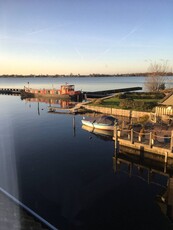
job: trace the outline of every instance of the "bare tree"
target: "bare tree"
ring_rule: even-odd
[[[152,91],[157,91],[165,89],[166,78],[164,77],[167,75],[168,71],[168,61],[166,60],[167,61],[162,60],[161,63],[154,62],[150,62],[149,69],[148,67],[149,72],[147,77],[146,77],[144,85],[145,85],[146,90],[151,92]]]

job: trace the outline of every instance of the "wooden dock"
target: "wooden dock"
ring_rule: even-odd
[[[173,131],[170,131],[170,135],[165,135],[161,136],[157,135],[154,131],[147,132],[141,136],[140,132],[135,131],[134,129],[126,130],[120,130],[115,126],[113,139],[115,142],[115,148],[118,152],[118,146],[122,146],[128,149],[128,148],[134,150],[132,151],[138,150],[139,154],[142,152],[142,153],[146,152],[163,157],[165,162],[168,162],[168,157],[169,159],[173,159]]]
[[[21,94],[21,90],[23,89],[13,88],[0,88],[0,94]]]
[[[85,97],[92,98],[101,98],[107,96],[109,96],[113,94],[124,92],[128,92],[133,91],[142,90],[142,87],[131,87],[127,88],[116,89],[108,90],[94,91],[92,92],[88,91],[84,91],[83,94],[87,96]]]
[[[142,87],[131,87],[127,88],[116,89],[108,90],[96,91],[92,92],[88,91],[84,91],[83,94],[84,95],[87,97],[92,98],[98,98],[112,95],[113,94],[114,94],[122,92],[126,92],[133,91],[142,90]],[[0,94],[21,94],[22,89],[16,88],[0,88]]]

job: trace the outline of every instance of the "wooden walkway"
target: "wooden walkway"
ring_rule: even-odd
[[[0,94],[21,94],[21,90],[23,89],[13,88],[0,88]]]
[[[170,136],[164,137],[164,133],[162,138],[162,142],[158,141],[153,138],[152,132],[145,134],[145,137],[140,138],[140,133],[133,130],[134,129],[129,130],[125,130],[125,132],[122,130],[116,130],[116,127],[115,127],[113,140],[115,141],[115,149],[117,149],[117,145],[123,146],[128,149],[136,150],[140,153],[141,152],[146,152],[151,153],[155,155],[160,156],[163,158],[165,163],[167,163],[169,158],[169,162],[173,165],[173,146],[172,148],[173,142],[173,137],[171,132]]]
[[[107,96],[113,94],[122,92],[126,92],[133,91],[142,90],[142,87],[131,87],[127,88],[116,89],[108,90],[104,90],[91,92],[89,91],[84,91],[83,94],[87,96],[89,98],[99,98]]]

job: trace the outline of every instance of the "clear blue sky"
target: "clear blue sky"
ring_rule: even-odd
[[[170,68],[173,66],[173,0],[70,0],[0,0],[0,74],[71,74],[110,73],[108,74],[139,72],[146,72],[149,65],[150,60],[160,62],[161,59],[168,60]]]

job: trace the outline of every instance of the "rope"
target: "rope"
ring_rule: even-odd
[[[152,133],[152,138],[152,139],[156,138],[154,139],[158,138],[171,139],[171,135],[169,136],[163,136],[156,134],[153,133],[154,132],[143,133],[138,132],[134,130],[133,129],[133,133],[137,134],[138,135],[143,136],[150,135],[150,133]],[[130,133],[131,131],[132,130],[127,130],[121,129],[119,130],[125,132]]]

